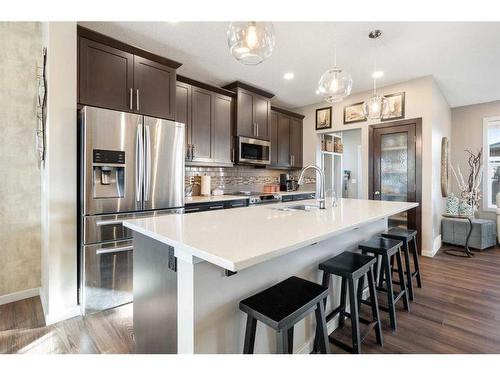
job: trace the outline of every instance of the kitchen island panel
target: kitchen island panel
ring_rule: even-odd
[[[265,289],[293,275],[321,284],[322,273],[318,269],[318,264],[346,250],[356,251],[358,243],[386,229],[386,220],[382,219],[342,234],[243,270],[232,276],[226,277],[223,269],[208,262],[197,262],[189,269],[187,261],[179,260],[179,278],[192,279],[192,285],[179,286],[178,304],[185,307],[178,312],[183,318],[187,311],[192,312],[194,319],[193,325],[186,320],[186,326],[179,324],[179,338],[184,341],[179,343],[179,353],[242,353],[246,321],[246,315],[239,310],[239,301]],[[312,349],[315,326],[314,313],[295,326],[294,353],[309,353]],[[276,332],[259,322],[257,326],[255,353],[276,353]],[[330,305],[333,300],[335,307],[339,303],[340,279],[332,276],[333,286],[327,307],[327,313],[332,310]],[[331,333],[337,325],[337,319],[328,323],[328,332]],[[186,277],[180,276],[182,272],[190,272]],[[184,263],[184,268],[180,269],[180,263]],[[191,337],[191,344],[185,337]],[[186,308],[191,302],[193,307]]]

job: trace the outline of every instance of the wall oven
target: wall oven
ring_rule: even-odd
[[[236,147],[237,153],[236,162],[239,164],[267,165],[271,163],[271,143],[268,141],[240,136],[236,138]]]

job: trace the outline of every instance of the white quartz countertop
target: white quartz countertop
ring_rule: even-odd
[[[417,203],[396,202],[350,199],[340,199],[337,207],[328,207],[324,210],[300,211],[281,211],[276,208],[305,204],[317,204],[316,200],[259,205],[241,208],[184,214],[175,214],[123,221],[124,226],[175,248],[177,256],[184,254],[191,255],[231,271],[237,271],[269,260],[345,232],[418,206]]]

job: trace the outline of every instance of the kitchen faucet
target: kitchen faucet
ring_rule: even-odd
[[[314,169],[319,173],[320,179],[320,187],[319,200],[318,198],[319,204],[319,208],[321,209],[325,209],[325,183],[324,174],[322,170],[318,167],[315,165],[308,165],[302,169],[298,182],[298,186],[303,184],[304,176],[305,171],[309,169]]]

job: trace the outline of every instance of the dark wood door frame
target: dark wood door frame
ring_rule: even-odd
[[[415,208],[415,228],[418,232],[418,236],[417,240],[418,244],[418,251],[421,255],[422,247],[422,235],[421,231],[422,225],[421,211],[422,199],[422,118],[416,118],[414,119],[409,119],[373,125],[369,126],[369,161],[368,165],[369,173],[369,199],[374,199],[374,191],[373,187],[374,173],[374,160],[373,156],[374,148],[374,130],[392,127],[401,126],[415,125],[415,169],[416,197],[415,202],[419,203],[419,206]]]

